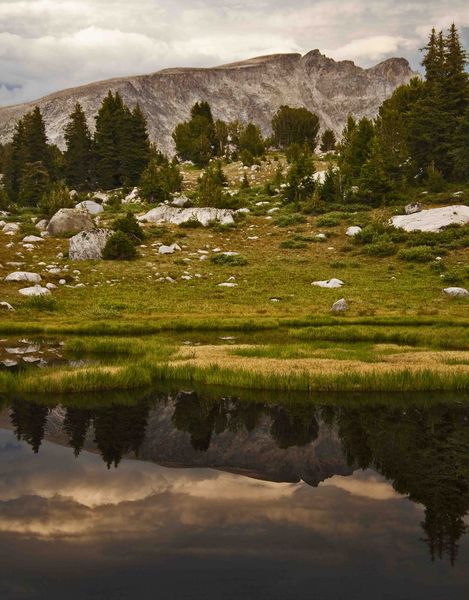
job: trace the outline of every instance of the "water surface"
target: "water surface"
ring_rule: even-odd
[[[466,534],[469,506],[469,407],[463,403],[439,401],[430,406],[423,402],[350,404],[346,398],[336,405],[276,399],[272,404],[220,394],[150,392],[138,396],[80,398],[61,404],[5,397],[0,415],[0,592],[2,599],[103,599],[312,599],[461,599],[469,597],[469,546]]]

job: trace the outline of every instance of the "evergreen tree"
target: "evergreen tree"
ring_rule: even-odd
[[[371,149],[374,133],[374,127],[372,121],[366,118],[362,118],[357,125],[354,118],[350,116],[343,134],[343,139],[340,148],[340,154],[339,165],[345,181],[348,185],[355,185],[360,177],[363,166],[370,157]]]
[[[113,189],[122,185],[122,171],[119,153],[119,136],[118,131],[122,125],[124,113],[122,101],[117,93],[115,98],[110,90],[108,94],[104,99],[96,117],[96,130],[94,140],[96,159],[96,175],[99,186],[105,189]]]
[[[27,206],[34,207],[38,206],[44,194],[48,191],[50,183],[50,179],[48,171],[42,162],[38,161],[33,163],[26,163],[23,168],[22,175],[20,182],[20,189],[18,199],[19,203],[23,206]]]
[[[169,200],[173,194],[181,191],[183,179],[178,164],[170,163],[166,158],[163,160],[152,159],[143,172],[140,181],[140,193],[143,198],[150,202],[163,202]]]
[[[66,126],[64,135],[66,144],[66,150],[64,155],[65,161],[65,175],[67,183],[70,187],[78,190],[91,189],[92,185],[91,179],[92,157],[92,138],[86,120],[86,116],[81,106],[78,102],[69,117],[69,121]]]
[[[329,129],[326,129],[323,134],[321,138],[321,144],[320,148],[321,152],[331,152],[335,150],[337,142],[336,136],[333,130]]]
[[[215,156],[218,150],[215,127],[210,107],[207,102],[195,103],[191,111],[191,120],[178,124],[175,129],[172,136],[174,140],[178,156],[183,160],[190,161],[200,167],[205,167],[213,156]]]
[[[243,129],[239,135],[238,148],[240,153],[247,152],[254,159],[261,157],[265,151],[265,142],[262,136],[261,129],[252,123],[248,123]]]
[[[294,108],[284,105],[278,111],[274,116],[272,120],[273,138],[274,142],[281,148],[286,148],[292,144],[308,145],[310,150],[313,152],[317,144],[317,136],[320,128],[319,117],[305,108]]]
[[[121,133],[120,142],[120,153],[122,158],[123,168],[123,184],[131,186],[138,185],[140,178],[150,159],[150,143],[147,128],[147,123],[144,115],[138,103],[132,112],[126,106],[124,110],[124,128]]]

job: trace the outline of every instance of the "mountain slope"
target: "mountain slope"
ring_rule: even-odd
[[[336,62],[315,50],[303,56],[299,54],[282,54],[260,57],[212,68],[194,68],[168,69],[147,75],[113,79],[57,92],[32,103],[0,108],[0,142],[10,140],[17,119],[38,104],[45,118],[49,139],[63,148],[63,128],[76,101],[82,102],[91,127],[102,98],[110,90],[119,91],[130,106],[139,102],[148,120],[150,135],[162,150],[169,152],[173,150],[171,134],[177,124],[188,117],[191,106],[200,99],[209,101],[216,119],[252,121],[260,125],[265,135],[270,131],[271,117],[281,105],[304,106],[318,114],[323,128],[331,128],[340,134],[349,113],[359,116],[375,117],[380,104],[400,85],[406,83],[415,75],[405,59],[391,58],[370,69],[362,69],[350,61]]]

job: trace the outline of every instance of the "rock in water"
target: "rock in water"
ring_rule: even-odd
[[[65,209],[61,209],[53,216],[48,225],[47,232],[52,236],[59,236],[71,233],[77,233],[86,230],[92,230],[94,226],[93,222],[88,212],[77,209]]]
[[[33,283],[37,284],[41,282],[41,276],[36,273],[18,271],[9,274],[5,279],[6,282],[26,282]]]
[[[197,221],[204,226],[208,226],[211,222],[218,222],[223,225],[234,225],[233,211],[226,209],[208,208],[191,208],[183,209],[162,205],[151,210],[144,215],[138,218],[139,221],[154,223],[169,223],[178,225],[192,221]]]
[[[102,258],[102,253],[105,246],[112,233],[110,230],[102,229],[96,229],[98,230],[83,231],[73,237],[69,241],[69,256],[71,260],[98,260]]]
[[[438,232],[445,227],[455,224],[463,225],[469,222],[469,206],[459,205],[423,210],[414,214],[394,216],[390,222],[395,228],[402,229],[408,232],[415,231],[434,232]]]
[[[443,290],[446,295],[453,297],[469,297],[469,292],[467,289],[458,287],[451,287]]]
[[[40,285],[36,285],[31,287],[20,289],[19,292],[20,294],[26,296],[37,296],[48,295],[51,293],[49,289],[40,286]]]
[[[334,314],[342,314],[348,311],[349,308],[347,303],[345,299],[341,299],[336,302],[332,305],[331,312]]]
[[[75,208],[79,210],[83,210],[87,212],[91,215],[96,215],[102,213],[104,209],[103,208],[100,204],[94,201],[90,200],[86,200],[82,202],[78,204],[77,204]]]

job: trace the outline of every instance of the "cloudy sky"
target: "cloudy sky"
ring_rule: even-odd
[[[183,66],[208,66],[258,55],[279,52],[305,52],[317,48],[335,59],[351,59],[364,67],[391,56],[406,56],[417,69],[419,62],[419,51],[431,26],[442,28],[454,21],[461,28],[465,43],[469,47],[469,2],[463,0],[274,0],[0,0],[0,105],[6,105],[33,99],[59,89],[110,77],[152,72],[166,67]]]

